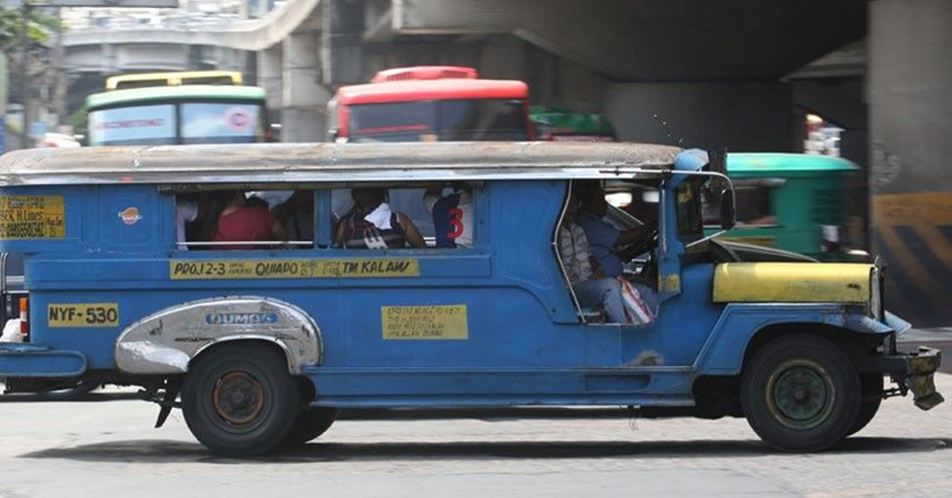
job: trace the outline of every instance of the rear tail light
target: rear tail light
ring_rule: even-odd
[[[20,297],[19,302],[20,333],[23,337],[26,343],[30,333],[29,318],[29,302],[27,297]]]

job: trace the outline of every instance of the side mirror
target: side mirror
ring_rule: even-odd
[[[708,165],[707,170],[725,175],[727,175],[727,169],[726,165],[727,153],[726,149],[712,149],[707,151],[708,153]]]
[[[720,208],[719,219],[722,230],[728,230],[734,227],[735,223],[735,215],[734,196],[731,190],[727,189],[721,190],[720,201]]]

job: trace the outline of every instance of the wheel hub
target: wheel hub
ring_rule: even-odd
[[[774,416],[787,427],[803,430],[814,428],[823,422],[829,415],[832,409],[834,397],[833,387],[822,367],[811,362],[796,362],[777,368],[768,384],[768,396]]]
[[[264,390],[260,382],[248,372],[234,371],[226,374],[219,378],[213,391],[212,398],[215,412],[221,419],[229,424],[237,426],[245,425],[254,422],[261,413],[264,406]]]

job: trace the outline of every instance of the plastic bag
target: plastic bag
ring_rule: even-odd
[[[635,286],[622,277],[617,277],[621,287],[623,302],[630,322],[635,325],[642,325],[650,323],[654,320],[655,316],[653,310],[648,306]]]
[[[20,331],[20,325],[21,321],[18,317],[7,321],[3,328],[2,336],[0,334],[0,342],[10,342],[19,343],[23,342],[23,337]]]

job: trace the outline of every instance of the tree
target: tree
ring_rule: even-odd
[[[23,29],[23,8],[8,8],[0,5],[0,49],[6,51],[17,44]],[[30,8],[26,25],[29,38],[34,42],[42,42],[47,40],[51,33],[62,30],[62,24],[58,18]]]

